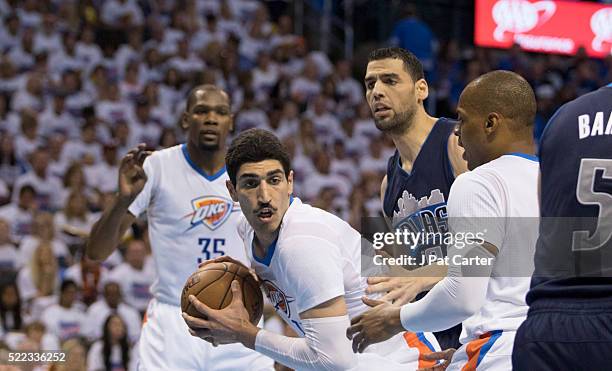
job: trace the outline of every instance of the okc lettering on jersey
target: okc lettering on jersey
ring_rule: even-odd
[[[215,230],[225,222],[233,211],[237,211],[240,209],[234,209],[234,204],[232,200],[217,196],[202,196],[191,201],[191,205],[193,209],[192,213],[187,214],[184,218],[188,218],[191,217],[190,226],[186,231],[188,231],[200,225],[205,225],[211,230]]]

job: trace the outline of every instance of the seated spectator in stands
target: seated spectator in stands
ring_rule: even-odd
[[[25,109],[34,111],[35,112],[41,112],[44,108],[44,101],[43,97],[44,87],[44,77],[42,74],[33,72],[28,75],[26,84],[16,92],[11,101],[12,111],[19,112]],[[14,60],[13,62],[17,64]]]
[[[59,235],[63,242],[70,246],[73,251],[82,246],[89,235],[91,228],[97,219],[88,209],[88,201],[82,191],[74,190],[67,198],[64,209],[57,213],[56,226]]]
[[[321,87],[318,74],[319,74],[317,66],[313,59],[307,59],[304,66],[302,75],[293,79],[290,88],[291,99],[301,104],[305,104],[308,100],[321,92]]]
[[[15,283],[9,283],[4,285],[0,289],[0,338],[8,332],[21,331],[23,327],[23,322],[21,309],[21,304],[18,289]]]
[[[305,178],[303,188],[304,197],[309,200],[313,200],[323,188],[329,187],[334,188],[339,196],[346,197],[350,194],[352,186],[350,180],[341,175],[331,173],[330,166],[330,157],[324,150],[320,150],[315,152],[312,157],[315,168],[315,172]]]
[[[48,171],[49,161],[49,151],[44,147],[38,147],[29,157],[32,169],[16,179],[13,192],[13,202],[17,202],[18,195],[22,186],[29,183],[36,190],[37,202],[38,209],[49,210],[56,210],[61,207],[60,201],[58,196],[61,192],[62,186],[59,180],[51,176]]]
[[[136,0],[108,0],[103,3],[100,13],[100,17],[103,23],[108,27],[127,30],[130,27],[143,25],[144,18],[143,13]]]
[[[42,143],[40,136],[38,114],[34,111],[30,109],[25,109],[20,111],[19,117],[20,119],[20,133],[16,136],[15,141],[16,156],[20,159],[27,160],[29,157]]]
[[[48,332],[58,337],[61,342],[74,337],[83,335],[86,327],[86,317],[81,305],[76,302],[78,291],[78,286],[73,280],[66,280],[62,282],[60,291],[59,302],[47,308],[43,313],[41,318]]]
[[[76,119],[68,111],[65,103],[66,101],[67,91],[60,89],[56,89],[53,93],[53,98],[51,102],[41,114],[39,118],[40,124],[40,134],[44,137],[49,137],[50,135],[60,133],[69,138],[78,138],[79,132]]]
[[[86,332],[87,336],[90,340],[97,340],[102,336],[103,324],[104,319],[112,313],[117,313],[127,325],[127,332],[130,343],[135,343],[140,335],[141,325],[141,317],[138,311],[126,304],[122,302],[122,297],[120,285],[116,282],[108,281],[104,286],[104,298],[92,304],[87,311],[87,328]]]
[[[109,275],[109,280],[117,282],[120,284],[124,300],[127,304],[138,310],[142,314],[145,312],[149,301],[151,297],[150,287],[156,278],[155,267],[151,258],[147,253],[147,249],[144,241],[135,239],[128,243],[125,253],[125,262],[119,265],[112,270]]]
[[[99,162],[102,157],[102,146],[97,137],[96,123],[92,122],[86,122],[81,128],[81,133],[80,138],[69,140],[65,145],[62,154],[62,162],[69,164],[75,162],[81,162],[87,165],[92,165]]]
[[[46,330],[44,324],[38,321],[34,321],[24,326],[24,332],[13,332],[6,335],[5,340],[8,346],[13,350],[22,349],[27,349],[31,351],[55,351],[60,350],[60,343],[57,337]]]
[[[87,355],[87,371],[122,370],[131,371],[136,369],[135,355],[133,353],[129,343],[125,323],[118,314],[112,314],[103,320],[102,339],[95,342],[91,347]]]
[[[53,250],[50,243],[45,241],[40,243],[35,250],[28,264],[19,270],[17,281],[22,302],[29,308],[34,300],[40,298],[46,298],[54,295],[59,284],[58,264],[53,254]]]
[[[60,350],[66,354],[64,362],[55,363],[50,371],[87,371],[87,350],[82,339],[77,337],[63,342]]]
[[[176,129],[172,128],[167,127],[169,128],[164,128],[161,133],[159,143],[157,147],[159,149],[169,148],[178,144],[178,139],[176,133]]]
[[[113,140],[109,140],[103,145],[102,160],[98,163],[84,168],[85,177],[86,177],[88,185],[90,186],[100,193],[114,192],[117,188],[118,161],[117,157],[118,149],[117,143]]]
[[[98,298],[99,294],[102,290],[103,285],[107,278],[108,272],[106,268],[100,263],[87,258],[85,254],[81,254],[81,261],[68,268],[65,272],[64,278],[73,280],[81,289],[81,296],[80,300],[87,305],[89,305],[99,299]]]
[[[27,265],[37,247],[43,243],[47,243],[51,246],[54,256],[57,261],[60,268],[65,268],[71,264],[72,258],[68,249],[65,243],[56,237],[56,228],[54,215],[48,212],[40,211],[35,214],[33,221],[32,234],[23,238],[19,246],[19,267]]]
[[[15,148],[14,139],[7,131],[2,131],[0,134],[0,179],[4,181],[9,187],[12,187],[15,179],[26,171],[26,162],[18,157]],[[0,123],[1,126],[4,123]]]
[[[88,186],[88,180],[86,180],[86,176],[83,165],[79,162],[73,162],[64,173],[62,178],[63,188],[62,192],[60,196],[61,200],[62,208],[65,208],[70,195],[74,193],[84,193],[88,199],[94,196]]]
[[[144,143],[149,147],[154,149],[159,141],[161,135],[162,127],[161,123],[151,115],[151,109],[150,104],[145,96],[140,96],[136,99],[136,103],[133,111],[129,116],[130,130],[138,143]]]
[[[16,243],[20,242],[24,237],[29,235],[32,231],[33,218],[34,212],[37,208],[36,199],[36,191],[30,184],[24,184],[19,191],[18,200],[19,201],[10,203],[4,206],[0,207],[0,218],[2,218],[10,223],[10,227],[11,239]],[[18,192],[14,188],[13,192]]]
[[[18,267],[18,254],[15,242],[11,239],[10,226],[6,219],[0,218],[0,276],[2,281],[5,277],[9,277],[17,271]]]

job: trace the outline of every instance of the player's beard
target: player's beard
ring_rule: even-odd
[[[378,129],[389,134],[401,134],[405,132],[412,126],[412,122],[415,115],[415,110],[408,109],[402,112],[396,114],[389,120],[375,120],[375,124]]]
[[[199,144],[199,148],[201,151],[210,152],[216,151],[220,149],[219,141],[218,141],[214,143],[206,143],[200,142]]]

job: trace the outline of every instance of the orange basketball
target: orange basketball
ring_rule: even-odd
[[[181,310],[194,317],[201,317],[202,315],[191,304],[188,299],[189,295],[193,295],[209,307],[215,309],[222,309],[229,305],[233,297],[231,289],[231,282],[238,279],[242,292],[243,300],[244,305],[248,312],[251,323],[256,324],[260,321],[263,313],[263,296],[258,284],[251,275],[248,268],[243,265],[230,262],[221,262],[208,264],[191,275],[188,279],[182,291],[181,300]]]

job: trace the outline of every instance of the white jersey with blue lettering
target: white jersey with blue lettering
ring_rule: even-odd
[[[218,256],[227,255],[246,263],[246,255],[237,231],[237,224],[242,214],[238,205],[232,201],[225,184],[228,177],[225,168],[211,176],[206,175],[190,159],[185,144],[154,152],[146,159],[143,166],[148,178],[144,188],[128,209],[136,217],[146,211],[149,228],[149,234],[157,277],[151,288],[153,299],[148,306],[138,346],[138,370],[196,370],[225,371],[243,369],[272,371],[274,361],[238,344],[222,345],[215,348],[201,339],[191,336],[181,315],[180,296],[186,280],[198,267],[199,263]]]
[[[225,183],[228,178],[225,167],[216,174],[209,176],[202,172],[190,159],[185,144],[154,152],[144,161],[144,169],[148,179],[144,188],[128,209],[135,217],[146,211],[153,256],[158,276],[151,289],[152,294],[157,300],[174,305],[180,305],[180,294],[187,279],[197,268],[199,263],[205,260],[223,255],[228,255],[245,263],[245,253],[239,236],[236,231],[236,224],[241,216],[239,204],[232,202]]]
[[[361,234],[335,215],[303,203],[297,198],[292,198],[291,203],[283,218],[277,240],[268,248],[266,257],[262,259],[254,255],[252,250],[254,231],[244,217],[239,227],[251,265],[260,279],[265,293],[279,315],[300,337],[304,337],[305,333],[299,314],[339,296],[344,296],[349,317],[351,319],[369,309],[362,301],[367,285],[367,278],[361,276]],[[432,333],[401,333],[384,342],[367,347],[366,353],[375,353],[377,357],[372,358],[372,354],[359,358],[359,369],[365,369],[374,364],[378,367],[387,365],[405,369],[418,368],[420,354],[440,349]],[[397,368],[386,368],[391,371]]]

